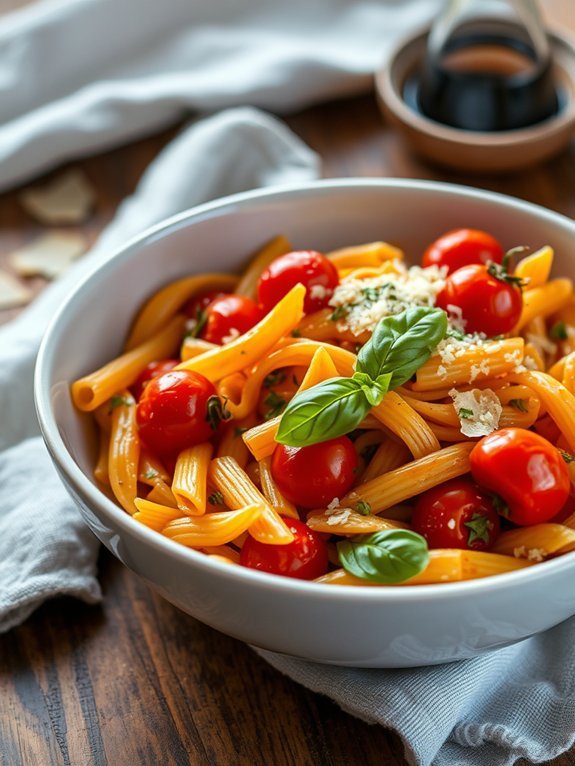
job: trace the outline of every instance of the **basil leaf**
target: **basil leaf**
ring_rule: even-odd
[[[283,414],[276,437],[277,442],[291,446],[300,447],[328,440],[348,433],[358,426],[371,409],[371,405],[366,396],[361,382],[353,378],[333,378],[299,393],[290,401]]]
[[[382,530],[369,535],[364,535],[339,542],[337,548],[340,562],[346,572],[358,578],[382,584],[392,584],[402,582],[416,575],[426,568],[429,558],[426,539],[411,530]]]
[[[415,307],[394,315],[381,319],[375,329],[371,338],[358,353],[357,371],[368,375],[374,381],[381,375],[391,373],[390,390],[399,386],[409,379],[419,367],[427,361],[439,342],[445,337],[447,330],[447,315],[441,308]]]
[[[353,379],[361,384],[361,388],[364,393],[366,398],[372,407],[380,404],[389,388],[389,382],[391,378],[391,374],[380,375],[376,380],[372,380],[366,373],[357,372],[352,375]]]

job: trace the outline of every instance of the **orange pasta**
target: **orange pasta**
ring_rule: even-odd
[[[575,485],[575,298],[571,279],[550,276],[554,253],[548,245],[519,261],[512,278],[502,272],[507,266],[474,264],[474,273],[494,280],[495,288],[512,292],[512,315],[502,318],[493,302],[487,320],[479,297],[472,307],[459,296],[443,264],[409,268],[398,248],[383,241],[341,247],[325,254],[293,252],[274,267],[294,269],[280,280],[267,267],[292,248],[282,234],[264,245],[239,276],[215,273],[182,277],[153,293],[136,316],[123,354],[71,384],[72,399],[80,411],[91,412],[100,437],[95,474],[136,522],[173,541],[195,549],[215,562],[342,586],[422,586],[504,575],[575,551],[575,514],[571,512]],[[529,509],[518,519],[516,501],[476,467],[487,437],[508,428],[520,445],[543,443],[558,475],[556,493],[548,507],[538,507],[537,489],[529,489]],[[210,292],[226,293],[229,303],[254,312],[245,332],[240,307],[219,316]],[[518,452],[504,478],[522,475],[524,457]],[[208,332],[216,315],[222,323],[220,335]],[[508,521],[499,523],[507,502]],[[188,319],[192,298],[195,316]]]

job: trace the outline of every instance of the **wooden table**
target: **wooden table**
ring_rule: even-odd
[[[0,765],[5,766],[57,766],[189,764],[226,766],[341,765],[354,764],[404,766],[400,740],[378,727],[370,727],[344,713],[327,699],[311,693],[274,671],[248,647],[193,620],[156,595],[104,550],[99,559],[99,574],[105,597],[100,606],[87,606],[72,599],[59,599],[42,606],[25,624],[0,637]],[[372,94],[316,107],[285,118],[293,130],[324,157],[324,176],[385,176],[430,178],[473,185],[515,195],[575,218],[575,146],[552,162],[518,175],[502,177],[456,176],[416,160],[381,119]],[[175,133],[175,129],[73,165],[83,169],[98,192],[97,209],[80,231],[92,242],[124,197],[132,191],[146,166]],[[41,229],[20,209],[16,191],[0,196],[0,264],[17,245],[37,235]],[[575,24],[566,10],[571,0],[557,0],[546,7],[551,16]],[[553,761],[553,766],[575,765],[575,750]],[[0,322],[8,321],[16,312],[0,312]],[[38,278],[30,284],[40,291],[45,283]]]

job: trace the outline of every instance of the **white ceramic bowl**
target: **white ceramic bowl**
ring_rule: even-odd
[[[225,633],[264,648],[320,662],[365,667],[417,666],[471,657],[542,631],[575,614],[575,553],[515,573],[464,583],[408,587],[355,588],[323,585],[277,577],[222,564],[171,541],[137,523],[99,490],[92,479],[95,445],[89,418],[75,411],[69,395],[70,382],[118,354],[130,322],[141,303],[164,283],[193,272],[237,269],[252,252],[277,233],[285,233],[298,248],[326,249],[384,238],[400,245],[416,259],[426,244],[450,228],[466,226],[488,229],[508,247],[524,243],[536,248],[547,243],[556,249],[557,273],[574,274],[575,221],[514,199],[462,187],[421,181],[356,179],[245,193],[199,207],[160,224],[129,243],[79,285],[52,322],[39,353],[35,385],[37,408],[43,434],[57,469],[91,529],[120,560],[169,601],[196,618]]]

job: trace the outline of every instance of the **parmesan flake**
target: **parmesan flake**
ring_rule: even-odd
[[[488,388],[483,390],[475,389],[468,391],[460,392],[453,388],[448,392],[453,401],[455,410],[460,420],[460,432],[469,437],[479,437],[487,435],[497,430],[502,412],[502,406],[495,392]]]

